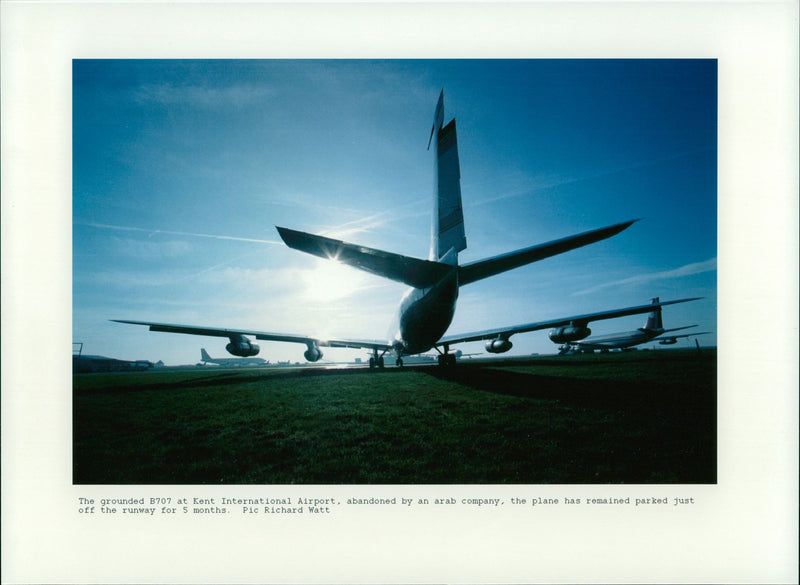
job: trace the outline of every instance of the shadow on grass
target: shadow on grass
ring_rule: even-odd
[[[662,377],[644,375],[642,381],[607,374],[609,362],[583,361],[545,363],[539,360],[536,367],[559,365],[559,375],[538,374],[526,368],[516,368],[513,362],[494,365],[462,364],[455,368],[426,370],[430,375],[485,393],[510,396],[568,409],[575,413],[574,420],[599,421],[614,421],[603,433],[617,433],[619,438],[627,437],[636,446],[633,451],[657,469],[657,460],[673,459],[673,468],[680,469],[680,481],[686,483],[715,483],[717,464],[717,402],[715,356],[699,357],[688,355],[684,360],[644,363],[635,360],[628,364],[621,360],[612,362],[613,367],[627,374],[637,367],[663,373]],[[641,482],[646,474],[629,475]],[[598,375],[591,375],[594,368],[598,369]],[[569,373],[574,366],[576,375]]]
[[[716,356],[703,360],[675,355],[618,355],[604,358],[468,361],[446,369],[426,365],[384,369],[311,367],[287,369],[228,370],[77,376],[74,382],[73,482],[78,483],[256,483],[260,484],[415,483],[712,483],[716,481]]]
[[[221,371],[211,375],[184,378],[176,381],[163,381],[158,370],[141,374],[124,373],[118,375],[104,385],[75,387],[75,391],[82,395],[97,394],[109,394],[186,389],[233,386],[264,382],[294,379],[312,381],[316,378],[327,377],[331,375],[358,376],[382,376],[400,374],[418,369],[413,367],[371,370],[367,367],[355,367],[331,368],[308,366],[277,371],[267,371],[262,373],[257,370],[231,370]],[[83,374],[88,379],[99,376],[96,374]],[[428,366],[420,369],[429,370]]]

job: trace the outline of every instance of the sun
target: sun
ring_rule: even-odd
[[[337,300],[353,295],[363,284],[363,275],[356,270],[346,266],[334,260],[318,260],[315,268],[304,272],[303,279],[305,283],[305,295],[310,301],[321,302]]]

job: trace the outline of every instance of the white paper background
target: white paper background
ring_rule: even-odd
[[[103,582],[673,582],[797,583],[798,444],[798,4],[792,1],[744,2],[728,3],[401,4],[242,4],[2,3],[2,572],[6,583]],[[719,484],[707,486],[479,486],[131,487],[71,486],[71,60],[77,58],[386,57],[571,57],[719,58]],[[327,496],[340,497],[648,497],[694,497],[696,505],[682,509],[539,508],[398,510],[346,509],[328,517],[126,518],[79,514],[78,497]]]

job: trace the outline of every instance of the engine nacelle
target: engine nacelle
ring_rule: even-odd
[[[256,344],[251,342],[245,338],[239,338],[226,345],[226,350],[232,355],[240,357],[251,357],[257,355],[261,348]]]
[[[660,340],[658,343],[662,345],[668,345],[677,344],[677,339],[675,338],[667,338]]]
[[[499,338],[488,341],[485,345],[486,351],[490,353],[503,353],[509,351],[513,346],[512,342],[509,341],[511,340]]]
[[[581,340],[587,337],[591,334],[591,329],[584,326],[569,325],[552,329],[548,334],[551,341],[555,343],[564,343]]]
[[[320,360],[323,356],[322,351],[316,346],[312,346],[307,349],[304,354],[305,359],[310,362],[316,362]]]

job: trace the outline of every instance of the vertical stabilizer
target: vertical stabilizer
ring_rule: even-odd
[[[213,360],[212,359],[209,355],[204,348],[201,348],[201,361],[207,362],[211,362]]]
[[[645,325],[643,329],[650,330],[663,329],[662,316],[662,309],[660,305],[659,305],[649,314]],[[651,300],[652,303],[659,303],[659,297],[656,297]]]
[[[430,259],[438,261],[444,258],[452,249],[455,253],[447,257],[457,263],[457,252],[464,250],[466,245],[460,186],[460,168],[458,155],[455,119],[444,127],[443,89],[436,107],[429,143],[434,145],[435,190]]]

